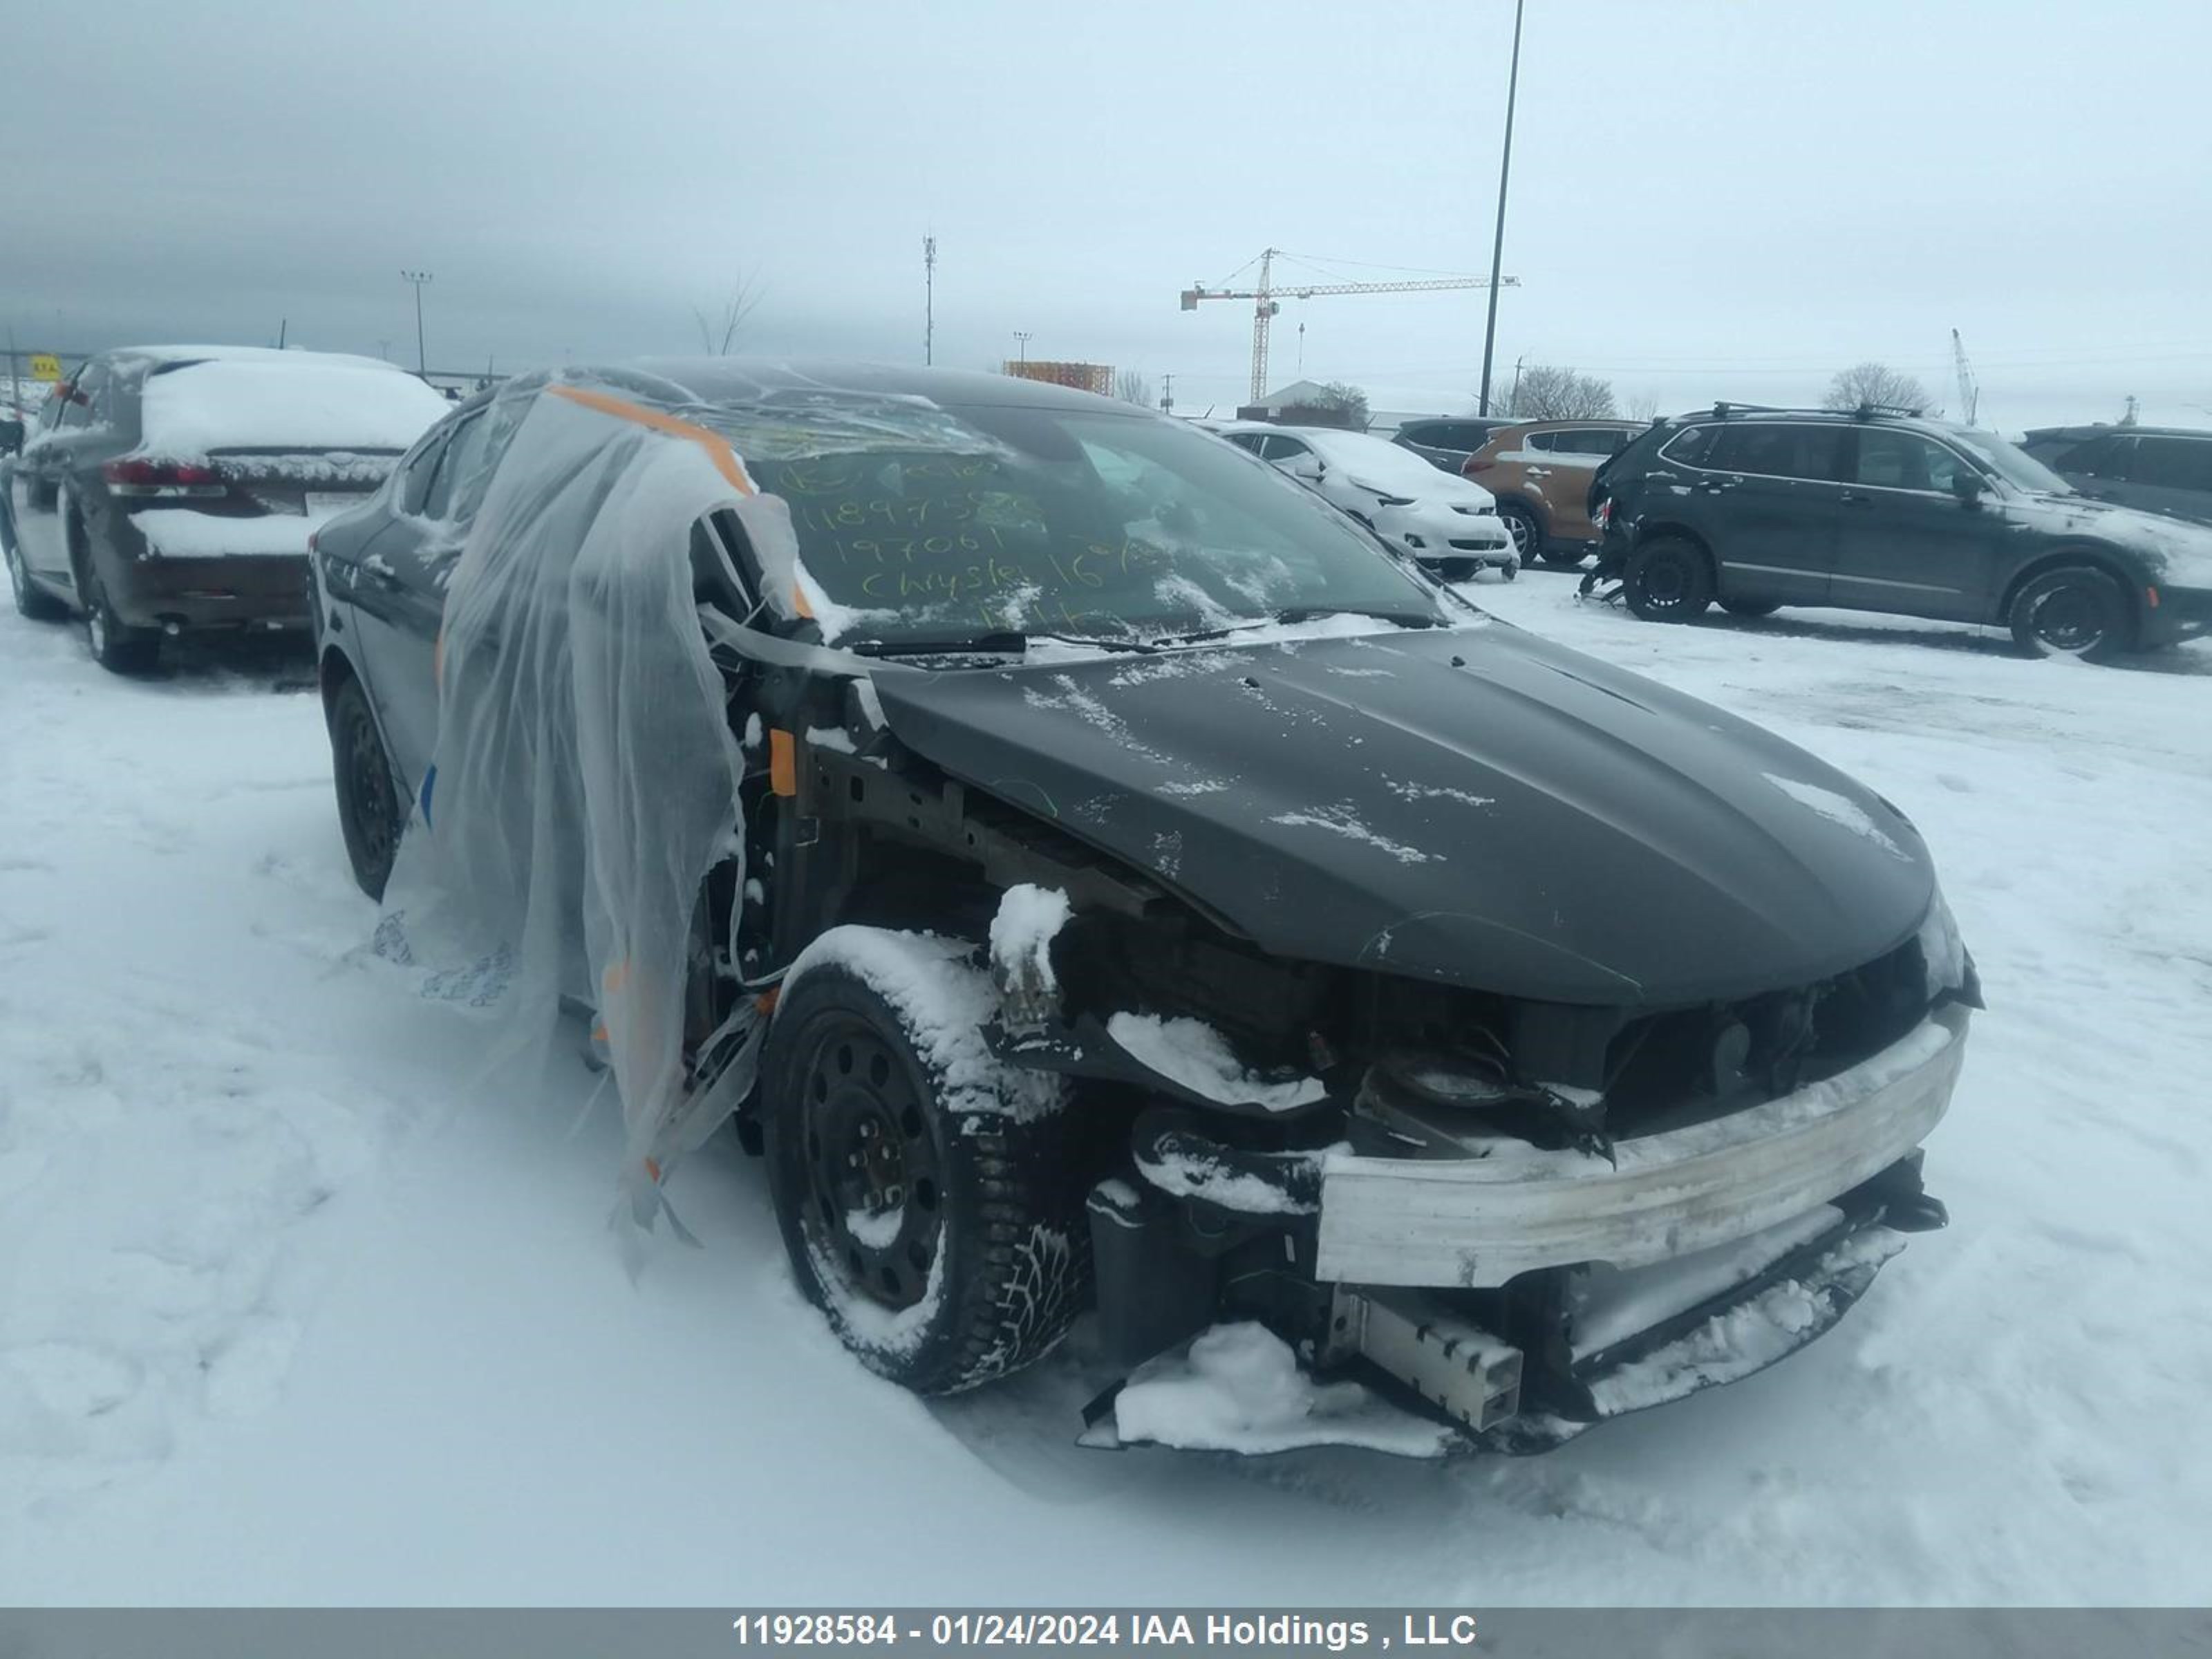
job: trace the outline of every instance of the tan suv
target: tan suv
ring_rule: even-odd
[[[1644,429],[1646,422],[1587,419],[1531,422],[1496,429],[1464,464],[1463,474],[1491,491],[1498,501],[1497,513],[1512,536],[1524,567],[1538,561],[1560,567],[1573,566],[1597,548],[1601,534],[1587,516],[1587,497],[1595,468]]]

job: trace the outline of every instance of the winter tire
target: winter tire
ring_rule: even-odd
[[[98,574],[87,568],[84,581],[84,633],[88,651],[100,665],[120,676],[144,673],[153,667],[159,652],[160,635],[154,632],[128,626],[117,619]]]
[[[807,971],[782,994],[766,1044],[760,1087],[770,1191],[797,1281],[851,1351],[875,1372],[925,1395],[956,1392],[1018,1370],[1050,1350],[1089,1297],[1091,1262],[1079,1170],[1056,1080],[1001,1067],[980,1048],[963,1048],[957,1084],[947,1077],[938,1043],[847,957]],[[982,970],[945,955],[944,942],[859,928],[838,931],[866,939],[871,957],[911,957],[915,974],[897,980],[927,984]]]
[[[66,608],[59,600],[33,585],[13,538],[7,538],[4,556],[15,609],[25,617],[38,621],[55,621],[66,615]]]
[[[355,879],[367,896],[380,902],[392,867],[405,817],[390,763],[366,696],[357,680],[349,676],[341,680],[330,702],[327,715],[340,825]]]
[[[1722,599],[1719,602],[1723,610],[1734,616],[1748,619],[1761,618],[1773,614],[1779,607],[1778,602],[1742,599]]]
[[[1498,503],[1497,514],[1511,539],[1522,563],[1525,565],[1545,556],[1546,535],[1540,521],[1532,507],[1520,501],[1508,500]]]
[[[1711,572],[1702,548],[1680,537],[1661,537],[1642,545],[1630,556],[1624,575],[1625,595],[1630,610],[1645,621],[1686,622],[1703,614],[1712,600],[1714,584]]]
[[[2042,573],[2024,585],[2014,599],[2007,617],[2016,645],[2028,655],[2105,660],[2118,653],[2127,644],[2128,618],[2125,598],[2118,584],[2106,572],[2089,566],[2066,566]]]

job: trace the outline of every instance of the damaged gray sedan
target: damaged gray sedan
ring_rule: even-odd
[[[1089,1350],[1128,1378],[1092,1407],[1092,1439],[1266,1449],[1338,1441],[1404,1451],[1543,1449],[1603,1419],[1757,1370],[1829,1329],[1910,1233],[1942,1225],[1919,1151],[1950,1102],[1978,988],[1917,832],[1881,798],[1754,726],[1488,617],[1262,464],[1180,423],[1098,398],[989,375],[710,361],[538,376],[463,406],[402,465],[377,501],[325,527],[315,556],[317,617],[346,846],[396,939],[440,914],[465,915],[484,997],[527,978],[594,1009],[630,1119],[633,1193],[651,1220],[675,1162],[725,1121],[763,1158],[796,1278],[864,1364],[925,1394],[982,1384],[1037,1359],[1095,1311]],[[463,455],[447,524],[408,512]]]

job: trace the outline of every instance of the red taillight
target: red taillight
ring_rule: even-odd
[[[201,464],[164,461],[141,457],[122,457],[104,464],[100,471],[108,483],[131,486],[188,486],[221,483],[221,475],[211,466]]]
[[[222,496],[228,492],[221,474],[212,466],[203,463],[165,460],[135,455],[118,458],[103,464],[101,472],[113,495],[128,498],[204,498]]]

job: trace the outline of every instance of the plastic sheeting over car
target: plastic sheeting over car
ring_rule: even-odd
[[[717,864],[744,859],[738,792],[744,762],[727,719],[728,687],[709,653],[694,593],[690,531],[703,516],[726,509],[744,529],[769,586],[767,603],[787,615],[799,612],[789,521],[781,503],[758,495],[730,442],[694,421],[593,385],[537,382],[504,394],[530,403],[472,526],[448,586],[439,658],[440,713],[436,745],[388,887],[378,951],[416,971],[422,994],[486,1010],[498,1029],[494,1062],[543,1050],[567,995],[595,1007],[626,1121],[625,1184],[641,1223],[659,1212],[659,1185],[676,1160],[699,1144],[750,1089],[763,1014],[747,996],[713,1041],[732,1061],[695,1089],[686,1060],[686,996],[705,878]]]

